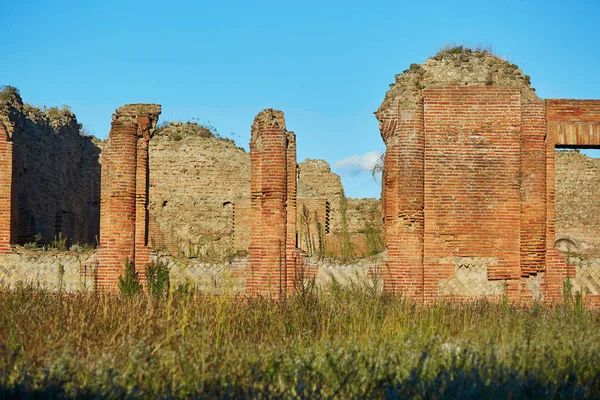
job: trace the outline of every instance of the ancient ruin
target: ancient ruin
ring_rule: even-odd
[[[14,87],[0,91],[0,281],[43,280],[69,289],[116,291],[127,261],[134,265],[139,280],[145,284],[145,267],[153,261],[168,264],[173,285],[192,285],[201,292],[287,297],[308,281],[362,279],[374,286],[383,281],[383,290],[426,302],[438,299],[508,298],[516,303],[536,300],[561,301],[565,281],[591,304],[600,304],[599,213],[594,199],[599,194],[600,163],[581,154],[555,150],[600,147],[600,100],[541,100],[520,68],[487,52],[459,48],[439,54],[397,76],[376,114],[386,147],[381,199],[346,199],[340,179],[323,160],[296,161],[296,136],[287,130],[282,111],[267,109],[257,115],[251,129],[250,153],[206,127],[193,123],[158,123],[161,106],[153,104],[128,104],[115,111],[108,140],[103,142],[83,134],[74,114],[67,108],[39,109],[24,103]]]
[[[564,279],[576,279],[575,270],[567,266],[554,247],[554,221],[555,147],[596,145],[600,116],[600,101],[558,100],[541,100],[530,86],[530,79],[514,65],[486,52],[474,52],[467,49],[455,53],[441,52],[421,65],[415,64],[396,78],[377,113],[382,136],[387,146],[382,197],[384,213],[387,256],[384,269],[386,291],[403,293],[411,298],[429,300],[441,297],[506,296],[515,301],[543,298],[550,300],[561,299]]]
[[[74,115],[67,107],[59,108],[40,109],[24,104],[18,92],[12,87],[0,92],[0,162],[2,173],[0,177],[0,217],[3,221],[0,225],[0,253],[10,251],[8,244],[24,244],[30,242],[49,243],[58,238],[69,238],[72,243],[94,243],[99,236],[100,150],[97,139],[80,134],[80,127]]]
[[[293,132],[287,131],[283,113],[272,109],[267,109],[258,114],[253,123],[250,147],[252,172],[251,179],[251,242],[249,250],[250,267],[246,284],[247,294],[260,294],[280,298],[284,298],[293,291],[295,281],[299,279],[302,256],[297,248],[296,229],[297,166],[296,159],[296,138]]]
[[[148,146],[156,126],[161,109],[160,105],[150,104],[135,104],[120,107],[113,116],[111,131],[102,156],[103,165],[102,176],[100,229],[101,233],[98,255],[99,264],[97,274],[98,288],[102,290],[118,290],[118,277],[124,274],[126,262],[132,262],[140,280],[144,281],[143,267],[150,263],[148,202],[149,174]]]

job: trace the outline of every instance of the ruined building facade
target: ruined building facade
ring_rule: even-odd
[[[554,246],[555,146],[597,146],[600,118],[600,101],[558,100],[541,100],[530,86],[528,77],[515,66],[487,53],[464,51],[460,54],[440,53],[421,65],[413,64],[410,69],[397,76],[377,113],[382,137],[387,145],[384,170],[382,195],[387,258],[382,270],[386,291],[403,293],[412,298],[430,300],[442,297],[469,298],[476,296],[506,296],[516,301],[537,298],[556,300],[561,299],[564,280],[568,277],[575,278],[576,271],[566,265]]]
[[[80,127],[73,113],[67,107],[42,110],[23,103],[19,94],[14,88],[8,88],[0,93],[0,222],[0,253],[10,252],[10,244],[21,244],[32,242],[49,243],[57,239],[68,238],[71,243],[94,243],[99,236],[100,178],[100,150],[97,139],[80,134]]]
[[[258,114],[253,124],[249,155],[230,141],[214,137],[210,131],[193,124],[173,124],[156,130],[161,107],[153,104],[124,105],[115,112],[108,141],[101,143],[80,133],[80,126],[68,108],[41,110],[24,104],[15,89],[0,91],[0,276],[16,256],[12,246],[34,241],[43,244],[65,237],[69,244],[99,242],[98,250],[88,256],[93,267],[96,290],[116,291],[127,262],[133,265],[143,283],[145,266],[165,254],[190,261],[213,253],[243,259],[234,268],[248,295],[288,297],[299,284],[320,274],[314,264],[307,264],[306,253],[322,256],[322,248],[340,246],[338,255],[351,256],[347,249],[358,247],[354,234],[383,228],[385,250],[382,264],[367,271],[372,280],[383,280],[383,290],[421,301],[505,297],[514,301],[561,300],[567,279],[593,304],[600,305],[600,264],[573,264],[555,247],[582,246],[591,254],[600,247],[592,233],[600,231],[600,219],[584,207],[567,208],[572,187],[591,181],[600,170],[592,161],[584,174],[573,166],[586,163],[574,155],[557,155],[556,148],[600,147],[600,100],[541,100],[530,85],[530,80],[518,67],[488,53],[465,50],[457,54],[443,52],[397,76],[376,115],[386,147],[381,202],[346,199],[338,176],[321,160],[296,161],[296,136],[287,130],[282,112],[269,109]],[[87,264],[78,259],[68,261],[88,274]],[[64,264],[55,257],[52,272]]]

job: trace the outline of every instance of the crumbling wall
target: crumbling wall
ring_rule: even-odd
[[[102,290],[115,291],[118,287],[118,277],[124,274],[126,263],[130,262],[136,267],[140,280],[145,281],[144,266],[150,263],[151,253],[149,246],[148,179],[149,173],[148,144],[156,126],[161,109],[160,105],[150,104],[133,104],[120,107],[114,114],[108,141],[102,154],[102,184],[100,226],[101,231],[100,244],[98,252],[98,288]]]
[[[175,255],[179,254],[206,259],[223,259],[233,254],[246,253],[250,244],[250,155],[230,140],[216,137],[206,128],[195,123],[184,123],[174,122],[158,129],[150,142],[150,241],[152,248],[166,250]],[[339,176],[333,172],[324,160],[308,160],[298,164],[298,201],[309,206],[311,218],[317,210],[332,249],[338,244],[331,238],[340,236],[343,229],[342,206],[343,190]],[[349,233],[360,242],[364,228],[361,217],[350,208],[348,212]],[[302,240],[305,232],[299,232],[299,247],[309,251],[307,244]],[[299,222],[302,217],[303,206],[297,208]],[[317,227],[314,223],[310,234],[316,234]],[[326,213],[323,201],[327,201],[329,209]],[[303,224],[299,223],[297,228],[302,229]]]
[[[299,172],[298,195],[299,198],[325,198],[329,203],[330,208],[329,225],[329,233],[340,232],[343,230],[342,211],[342,201],[344,197],[344,192],[340,177],[336,174],[332,172],[329,165],[326,161],[317,159],[306,159],[298,165]]]
[[[598,200],[600,196],[600,159],[591,158],[576,151],[563,151],[556,151],[556,239],[563,250],[567,250],[567,246],[571,247],[571,251],[580,253],[593,254],[600,254],[600,204]]]
[[[73,292],[94,290],[96,283],[96,275],[97,261],[94,251],[83,251],[79,252],[71,251],[46,250],[38,249],[34,250],[17,247],[10,254],[0,255],[0,284],[13,289],[19,285],[33,285],[42,289],[50,291]]]
[[[159,128],[150,142],[150,185],[151,245],[155,248],[168,249],[171,254],[184,254],[189,256],[222,257],[240,250],[246,250],[249,243],[246,238],[243,244],[239,242],[249,230],[249,221],[243,218],[245,205],[249,210],[250,186],[250,163],[249,154],[243,149],[238,147],[231,141],[215,137],[207,128],[191,123],[175,123]],[[237,231],[236,238],[238,245],[234,246],[234,230]],[[237,219],[236,228],[233,220]]]
[[[17,91],[12,88],[6,88],[2,93],[1,107],[5,126],[10,134],[9,142],[5,146],[5,154],[11,146],[13,156],[12,171],[12,208],[14,213],[11,232],[13,244],[31,242],[39,238],[41,243],[50,242],[59,236],[67,239],[71,243],[79,242],[94,243],[97,239],[99,232],[100,165],[99,160],[100,150],[99,143],[96,139],[81,134],[79,125],[74,114],[67,107],[59,108],[39,109],[23,103]],[[8,179],[11,170],[7,163],[3,173],[4,179]]]

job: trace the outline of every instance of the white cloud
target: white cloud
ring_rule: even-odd
[[[354,155],[338,161],[334,163],[334,168],[354,175],[363,172],[368,172],[370,173],[377,161],[380,157],[382,153],[375,151],[371,151],[361,155]]]

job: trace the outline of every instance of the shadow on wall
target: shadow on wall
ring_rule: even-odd
[[[13,147],[14,178],[18,194],[17,204],[18,208],[17,245],[31,242],[48,243],[58,238],[67,238],[68,243],[96,243],[99,233],[100,169],[100,141],[93,137],[82,134],[81,127],[75,116],[68,107],[39,109],[23,102],[17,90],[11,87],[6,87],[0,93],[0,109],[8,114],[14,128],[12,137]]]

